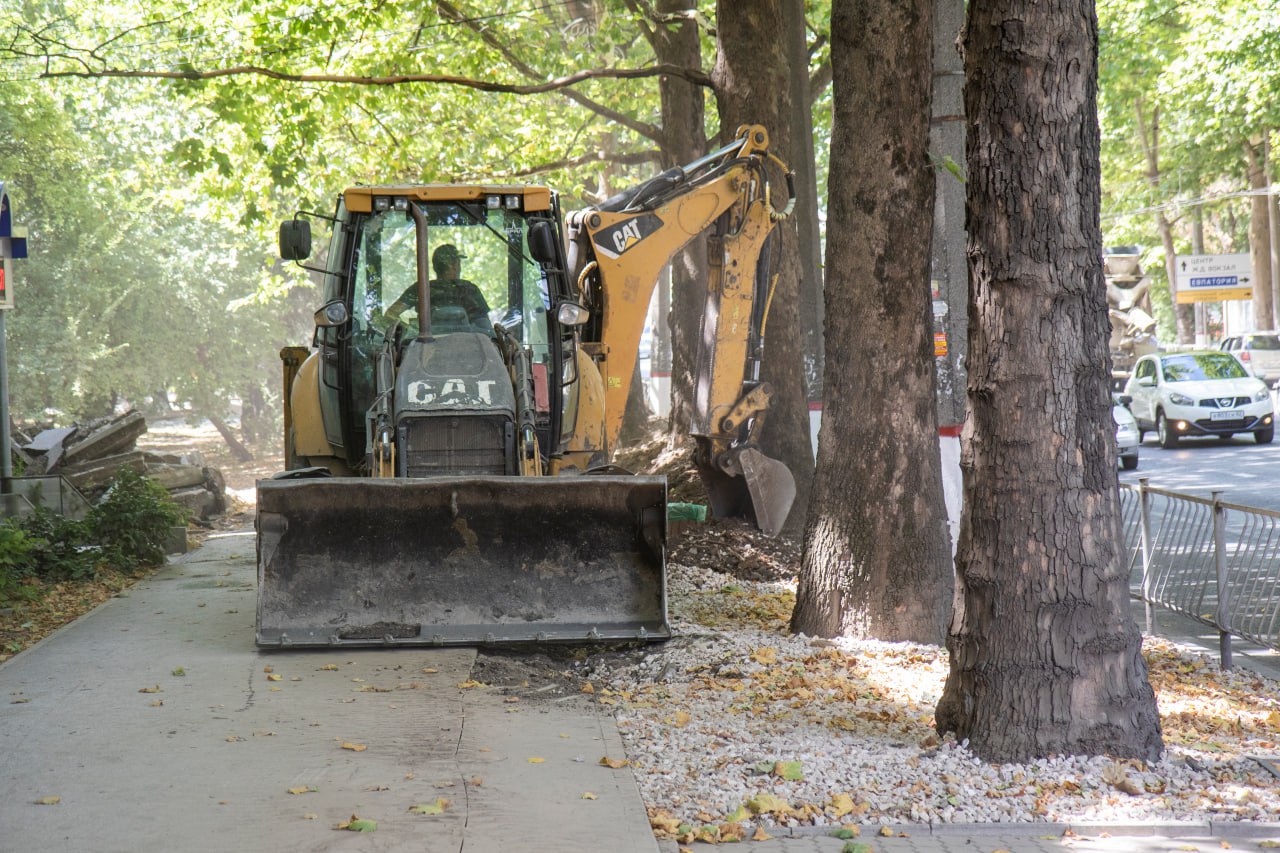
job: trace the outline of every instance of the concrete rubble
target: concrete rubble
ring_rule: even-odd
[[[45,429],[32,436],[14,432],[16,454],[24,461],[24,475],[60,475],[91,501],[104,492],[114,477],[123,470],[130,470],[143,475],[163,486],[174,500],[190,512],[193,519],[208,519],[225,513],[227,506],[224,478],[219,470],[205,465],[199,454],[165,455],[139,450],[135,443],[147,430],[146,419],[140,412],[130,411],[120,415],[97,419],[67,427]]]

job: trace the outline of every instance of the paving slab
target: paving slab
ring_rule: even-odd
[[[469,649],[335,649],[260,652],[253,643],[256,574],[253,533],[221,534],[0,668],[0,850],[49,851],[423,851],[444,853],[549,849],[654,853],[657,849],[631,772],[599,765],[600,758],[624,755],[614,720],[578,698],[513,703],[493,689],[466,687],[477,653]],[[356,833],[335,828],[354,814],[377,823],[376,832]],[[449,800],[440,815],[415,815],[410,808]]]

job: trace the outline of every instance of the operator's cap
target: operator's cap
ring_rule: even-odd
[[[466,258],[465,254],[460,253],[454,245],[450,244],[443,244],[436,249],[432,257],[432,266],[436,269],[440,269]]]

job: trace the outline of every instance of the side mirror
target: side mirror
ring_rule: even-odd
[[[554,264],[557,258],[557,236],[556,231],[552,223],[546,220],[535,220],[530,225],[527,237],[529,248],[533,258],[537,261],[544,264]]]
[[[1132,404],[1133,400],[1132,395],[1123,394],[1118,396],[1118,400],[1121,405],[1127,408]]]
[[[581,326],[589,320],[590,315],[588,310],[577,303],[566,301],[560,303],[556,311],[556,321],[563,326]]]
[[[308,258],[311,253],[311,237],[310,222],[300,219],[294,219],[282,222],[279,229],[279,251],[282,259],[288,261],[299,261]]]
[[[1145,387],[1156,387],[1156,380],[1154,376],[1145,376],[1138,380],[1138,384]]]
[[[325,304],[314,313],[314,320],[316,327],[334,327],[343,325],[350,320],[350,313],[342,300],[335,300]]]

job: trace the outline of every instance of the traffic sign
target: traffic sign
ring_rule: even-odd
[[[1176,256],[1175,279],[1176,301],[1181,304],[1208,301],[1239,300],[1251,299],[1253,295],[1253,274],[1251,258],[1248,253],[1217,255],[1194,255]]]

